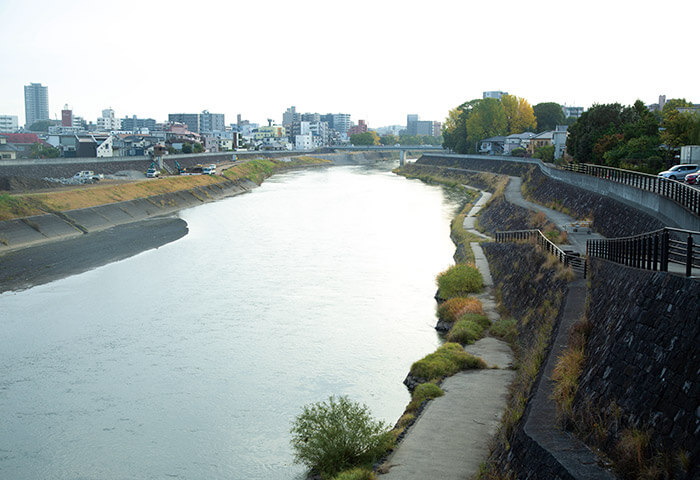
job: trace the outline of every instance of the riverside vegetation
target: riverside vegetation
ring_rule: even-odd
[[[65,190],[42,193],[30,193],[15,195],[7,193],[0,194],[0,221],[30,216],[90,207],[180,191],[230,181],[250,180],[258,184],[276,172],[292,168],[331,163],[330,161],[312,157],[296,157],[287,162],[273,159],[257,159],[234,165],[223,172],[221,176],[202,175],[198,176],[166,176],[153,180],[148,180],[119,184],[87,185]]]
[[[466,200],[459,213],[452,223],[452,238],[458,248],[470,253],[456,257],[457,264],[440,273],[435,280],[439,290],[435,297],[439,303],[437,316],[452,325],[446,336],[447,341],[434,352],[413,363],[408,374],[417,382],[411,389],[411,400],[391,432],[391,443],[377,442],[385,447],[382,455],[386,455],[414,421],[426,402],[445,394],[438,384],[446,377],[467,369],[487,368],[486,363],[480,358],[474,356],[465,351],[463,345],[470,343],[483,336],[490,323],[479,300],[468,295],[483,290],[483,277],[473,263],[473,255],[469,246],[469,241],[483,241],[483,238],[465,231],[462,226],[464,216],[471,208],[476,197],[475,192],[462,186],[461,179],[449,185],[459,191]],[[337,480],[358,480],[375,478],[371,465],[367,465],[367,457],[353,456],[354,460],[346,461],[347,456],[330,456],[332,466],[321,465],[322,461],[306,459],[320,455],[327,448],[317,442],[313,454],[303,453],[304,458],[298,453],[309,444],[305,429],[299,429],[300,422],[306,425],[309,412],[327,412],[331,406],[316,404],[306,407],[292,428],[293,439],[292,444],[297,453],[297,460],[305,464],[325,478]],[[319,431],[323,431],[324,442],[335,444],[336,440],[345,436],[346,424],[330,429],[319,427]],[[437,176],[420,178],[431,183],[443,183],[446,179]],[[498,177],[490,174],[482,174],[486,182],[494,182]],[[375,433],[367,434],[365,445],[374,444],[371,438]],[[365,423],[371,423],[372,419],[366,418]],[[394,171],[401,173],[402,168]]]

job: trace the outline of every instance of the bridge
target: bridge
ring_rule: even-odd
[[[419,151],[424,152],[447,153],[442,146],[424,145],[403,145],[398,144],[391,146],[357,146],[353,145],[349,146],[333,146],[332,149],[338,151],[400,151],[400,165],[404,165],[405,161],[405,155],[406,151]]]

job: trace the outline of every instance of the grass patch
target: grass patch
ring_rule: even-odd
[[[344,471],[333,477],[332,476],[332,480],[376,480],[377,478],[375,474],[372,469],[362,467],[358,467],[350,470]]]
[[[482,338],[484,331],[490,324],[490,322],[486,316],[475,314],[465,314],[455,323],[446,336],[446,339],[450,342],[456,342],[463,345],[470,344],[479,339]]]
[[[46,212],[41,209],[42,206],[40,202],[35,201],[31,198],[24,195],[11,195],[7,193],[0,194],[0,221],[29,216],[42,214]]]
[[[518,335],[517,326],[517,321],[511,317],[502,316],[499,320],[490,327],[489,332],[492,335],[500,338],[509,343],[514,343]]]
[[[447,322],[453,323],[459,319],[463,315],[470,313],[483,315],[484,313],[481,301],[473,297],[453,297],[438,305],[437,310],[437,315],[440,320]]]
[[[412,399],[406,409],[407,412],[414,412],[417,410],[424,401],[443,396],[444,392],[439,386],[434,383],[429,382],[418,385],[414,390],[412,395]]]
[[[569,344],[567,348],[558,359],[552,377],[554,384],[553,395],[557,408],[557,412],[562,423],[567,424],[573,419],[573,406],[574,398],[578,389],[578,382],[582,370],[585,357],[584,351],[586,342],[592,327],[590,323],[586,320],[582,320],[574,325],[569,336]]]
[[[235,165],[227,169],[223,173],[224,177],[233,180],[237,180],[246,179],[254,182],[259,185],[267,178],[277,171],[291,168],[316,164],[328,164],[333,163],[329,160],[306,156],[294,157],[288,161],[284,161],[272,159],[257,159],[247,162]]]
[[[430,380],[437,379],[454,374],[465,369],[475,369],[486,368],[486,364],[483,360],[464,351],[463,347],[457,343],[445,343],[435,351],[412,365],[410,372],[413,376]]]
[[[438,275],[437,280],[439,298],[446,300],[453,297],[465,296],[470,293],[475,293],[480,291],[483,287],[483,278],[480,272],[474,265],[466,264],[459,264],[451,267]]]

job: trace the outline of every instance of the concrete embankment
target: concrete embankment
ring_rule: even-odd
[[[208,202],[250,191],[256,184],[247,180],[237,181],[224,180],[218,183],[200,187],[121,202],[86,208],[45,214],[0,222],[0,255],[13,250],[79,236],[88,233],[102,231],[116,226],[140,221],[149,218],[172,214],[182,209],[196,206]]]

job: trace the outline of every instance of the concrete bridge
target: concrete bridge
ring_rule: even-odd
[[[357,146],[353,145],[349,146],[338,146],[330,147],[334,150],[339,151],[400,151],[400,165],[404,166],[405,160],[405,155],[406,151],[416,151],[438,153],[447,153],[442,146],[424,145],[403,145],[398,144],[391,146]]]

